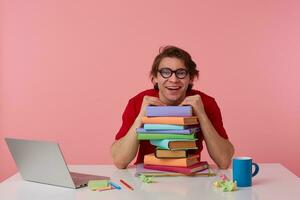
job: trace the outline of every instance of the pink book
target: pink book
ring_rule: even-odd
[[[149,169],[162,171],[175,172],[184,174],[189,175],[203,170],[208,169],[209,166],[207,162],[205,161],[203,161],[195,164],[189,167],[182,167],[172,166],[154,165],[144,165],[144,168]]]

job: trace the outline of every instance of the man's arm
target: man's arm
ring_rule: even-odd
[[[221,137],[215,129],[205,112],[197,115],[200,122],[201,129],[203,134],[207,149],[210,156],[215,162],[218,166],[219,168],[223,169],[227,169],[230,165],[232,157],[234,153],[234,148],[230,141]]]
[[[230,141],[221,137],[219,133],[216,130],[208,117],[205,111],[202,100],[200,95],[193,95],[195,96],[190,96],[185,98],[185,100],[180,104],[183,105],[189,105],[193,106],[194,111],[197,116],[199,120],[201,129],[203,134],[207,149],[210,156],[218,166],[219,168],[223,169],[227,169],[230,165],[232,157],[234,153],[234,148]]]
[[[146,107],[149,105],[155,105],[160,106],[165,104],[160,101],[157,97],[144,96],[141,108],[139,113],[133,124],[124,137],[114,142],[111,147],[111,152],[114,164],[115,164],[117,168],[122,169],[126,168],[129,164],[135,157],[137,153],[139,146],[139,140],[137,139],[136,128],[137,128],[141,127],[142,123],[142,117],[145,116],[146,111]]]
[[[113,161],[116,167],[120,169],[125,169],[128,165],[135,157],[137,153],[139,145],[139,140],[137,139],[136,128],[138,128],[142,125],[140,117],[137,117],[135,121],[127,133],[124,137],[114,142],[111,147],[111,150]]]

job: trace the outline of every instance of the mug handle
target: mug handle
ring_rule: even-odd
[[[256,174],[257,176],[258,171],[259,173],[259,168],[258,164],[254,163],[251,164],[255,166],[255,169],[253,173],[252,172],[252,176],[253,178]]]

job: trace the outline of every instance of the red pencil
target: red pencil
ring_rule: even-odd
[[[120,179],[120,182],[128,188],[132,190],[134,190],[133,187],[132,188],[129,184],[124,181],[125,180]]]

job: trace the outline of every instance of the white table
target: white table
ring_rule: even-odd
[[[87,188],[76,189],[72,189],[53,186],[24,181],[18,173],[4,181],[0,185],[0,200],[56,200],[54,199],[68,200],[75,199],[94,200],[105,199],[103,200],[115,199],[119,200],[124,199],[132,200],[137,199],[147,199],[151,200],[158,199],[168,199],[172,200],[181,199],[185,199],[189,200],[194,199],[223,199],[230,200],[241,199],[245,200],[256,199],[271,200],[282,199],[300,199],[300,182],[298,177],[279,164],[260,164],[260,172],[253,180],[253,187],[241,188],[235,192],[222,192],[214,188],[212,184],[219,176],[211,177],[155,177],[156,183],[147,184],[140,181],[140,179],[134,176],[135,168],[120,170],[111,165],[85,165],[69,166],[71,171],[108,176],[110,176],[115,183],[120,183],[118,179],[123,179],[134,187],[134,192],[123,187],[122,190],[113,190],[98,192],[91,191]],[[231,179],[231,170],[221,170],[217,173],[226,173]]]

